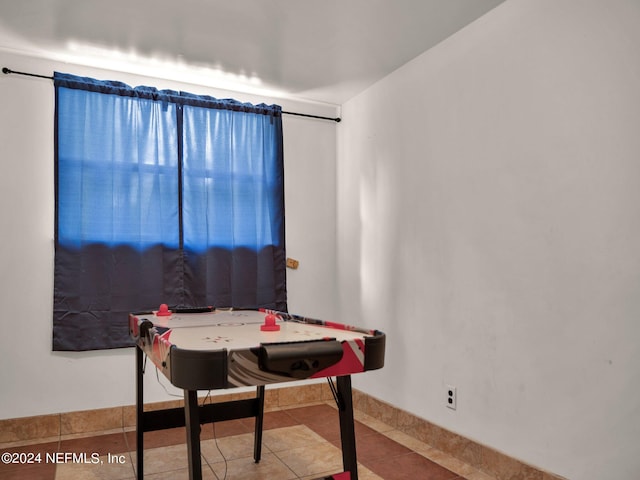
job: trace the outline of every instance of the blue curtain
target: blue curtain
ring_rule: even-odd
[[[156,309],[161,302],[173,306],[264,307],[286,310],[282,128],[280,107],[248,104],[150,87],[132,88],[125,84],[56,73],[56,240],[54,286],[53,350],[79,350],[115,348],[131,345],[126,319],[130,311]]]

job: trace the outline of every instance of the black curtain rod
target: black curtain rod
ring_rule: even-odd
[[[330,117],[307,114],[285,111],[283,109],[282,113],[285,114],[317,119],[328,120],[333,121],[337,123],[341,121],[341,117],[336,117],[334,118]],[[1,71],[5,74],[15,74],[33,77],[47,79],[52,80],[55,78],[52,76],[48,76],[30,73],[17,71],[12,70],[4,66]]]
[[[321,116],[309,114],[305,114],[286,111],[283,110],[282,113],[285,114],[304,117],[311,118],[326,120],[330,120],[335,122],[337,123],[341,122],[341,118],[339,117],[332,118],[332,117]]]
[[[21,75],[34,77],[47,79],[51,80],[55,79],[51,76],[47,76],[29,73],[17,71],[14,71],[6,67],[2,67],[2,72],[5,74],[17,74]]]

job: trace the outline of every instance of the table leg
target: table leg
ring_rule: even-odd
[[[135,346],[136,354],[136,430],[137,480],[143,480],[144,475],[143,468],[144,463],[143,458],[144,449],[143,442],[144,437],[143,414],[144,409],[143,396],[143,353],[141,349]]]
[[[358,480],[356,448],[354,422],[351,380],[350,375],[336,377],[336,381],[339,400],[339,415],[344,472],[350,472],[350,480]]]
[[[265,385],[257,386],[257,392],[256,396],[257,402],[257,412],[255,420],[254,445],[254,459],[255,463],[259,463],[261,456],[262,437],[263,427],[265,387]]]
[[[202,480],[202,467],[200,441],[200,426],[198,404],[197,391],[185,390],[184,393],[185,405],[184,405],[187,440],[189,471],[189,480]]]

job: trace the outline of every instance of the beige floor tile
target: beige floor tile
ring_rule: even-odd
[[[273,454],[267,453],[262,455],[261,461],[256,464],[252,457],[247,457],[216,463],[211,466],[219,478],[226,478],[226,480],[293,480],[298,478],[295,473]]]
[[[358,472],[358,476],[359,480],[384,480],[383,478],[377,475],[371,471],[363,467],[359,467]]]
[[[317,434],[307,427],[303,425],[286,427],[270,430],[263,432],[263,446],[265,446],[272,452],[276,453],[285,450],[289,450],[303,446],[312,445],[319,443],[324,442],[324,438]]]
[[[144,471],[145,475],[170,471],[180,470],[188,467],[188,457],[186,444],[177,445],[150,449],[144,449]],[[137,461],[137,457],[136,452],[131,452],[131,456],[134,467]]]
[[[285,464],[299,476],[301,477],[321,474],[322,472],[331,471],[336,472],[341,471],[342,465],[342,454],[340,450],[328,442],[324,442],[282,451],[276,453],[281,460]]]
[[[252,457],[254,448],[254,436],[252,433],[214,439],[206,440],[201,442],[201,453],[209,463],[213,463],[245,457]]]
[[[340,473],[333,470],[331,471],[320,472],[309,476],[297,477],[295,477],[301,480],[316,480],[323,479],[328,476],[336,473]]]
[[[183,469],[146,475],[145,473],[145,480],[189,480],[189,476],[188,467]],[[214,473],[207,464],[203,464],[202,469],[202,476],[203,480],[218,480],[217,476]]]
[[[130,480],[134,479],[134,473],[131,458],[128,454],[125,454],[125,463],[110,463],[107,456],[103,456],[99,457],[100,463],[95,464],[91,463],[57,463],[55,480]],[[88,461],[91,461],[91,457],[88,457]]]

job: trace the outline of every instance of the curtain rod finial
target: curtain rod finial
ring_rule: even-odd
[[[6,74],[12,73],[11,72],[11,70],[6,67],[3,67],[2,70],[3,73]]]

